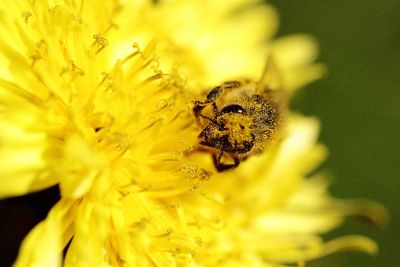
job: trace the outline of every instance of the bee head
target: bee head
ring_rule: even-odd
[[[204,139],[200,144],[217,148],[227,152],[242,153],[248,152],[254,146],[255,136],[253,133],[253,118],[247,114],[245,109],[241,106],[236,104],[232,104],[221,109],[214,121],[210,122],[198,136]]]

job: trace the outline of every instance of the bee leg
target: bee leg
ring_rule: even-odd
[[[200,101],[193,101],[194,104],[193,111],[196,117],[197,117],[202,114],[201,113],[201,112],[208,104],[213,103],[222,92],[223,88],[220,86],[218,86],[214,88],[207,94],[206,99],[204,102]]]
[[[228,82],[224,82],[222,85],[224,89],[231,89],[238,88],[242,86],[242,82],[238,81],[226,81]]]
[[[215,102],[212,103],[214,114],[217,114],[218,112],[218,108]]]
[[[218,124],[215,120],[209,117],[202,114],[203,109],[210,104],[212,104],[213,111],[215,116],[217,116],[218,112],[218,108],[216,102],[217,98],[222,94],[224,90],[229,89],[233,89],[241,87],[243,83],[239,81],[228,81],[223,83],[219,86],[213,88],[207,95],[205,101],[193,101],[194,106],[192,110],[197,120],[200,117],[207,120],[215,125],[220,129],[222,130],[223,126],[219,125]]]
[[[219,86],[213,88],[207,95],[205,101],[193,101],[194,104],[193,111],[196,117],[198,117],[201,113],[201,112],[205,107],[211,103],[212,103],[215,114],[216,113],[218,109],[215,103],[216,99],[222,94],[225,89],[233,89],[238,88],[242,86],[242,82],[236,81],[228,81],[223,83]]]
[[[221,149],[217,155],[214,154],[213,157],[213,161],[216,168],[218,172],[221,172],[238,167],[240,163],[239,159],[235,156],[233,156],[234,162],[234,164],[225,164],[221,163],[221,160],[223,155],[223,151]]]
[[[209,117],[202,114],[197,115],[200,116],[200,117],[205,119],[209,121],[209,122],[213,124],[219,128],[221,128],[221,126],[213,119]]]
[[[242,83],[238,81],[229,81],[222,83],[222,85],[215,87],[207,94],[204,104],[214,103],[218,97],[222,94],[225,89],[231,89],[238,88],[243,85],[242,84]]]
[[[207,94],[205,103],[208,104],[213,102],[221,95],[223,91],[223,87],[222,86],[219,86],[215,87]]]
[[[198,101],[193,101],[194,106],[193,109],[194,114],[197,118],[200,114],[201,116],[201,111],[203,110],[206,105],[204,102]]]

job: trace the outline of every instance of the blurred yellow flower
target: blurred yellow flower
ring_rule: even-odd
[[[208,153],[192,153],[197,144],[199,130],[190,112],[191,101],[205,89],[237,76],[258,79],[268,56],[273,54],[285,90],[292,91],[324,74],[324,67],[314,63],[318,52],[315,43],[309,36],[299,35],[271,40],[277,28],[277,15],[273,8],[253,0],[220,0],[212,1],[182,0],[153,2],[149,0],[131,1],[3,0],[0,4],[0,182],[0,194],[2,198],[21,195],[59,184],[61,198],[45,219],[31,231],[22,244],[15,266],[275,266],[306,261],[342,249],[356,249],[372,253],[376,251],[376,243],[365,237],[348,235],[325,243],[319,235],[337,227],[346,216],[364,216],[374,221],[382,219],[381,208],[375,204],[364,202],[345,202],[333,199],[326,193],[327,181],[322,176],[306,177],[325,157],[326,149],[317,142],[318,120],[290,113],[285,124],[283,137],[261,155],[251,157],[234,170],[217,174]],[[64,258],[62,251],[69,241],[69,247]]]

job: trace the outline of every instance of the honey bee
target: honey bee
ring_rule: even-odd
[[[203,101],[193,101],[193,113],[200,125],[204,127],[198,136],[200,145],[207,148],[212,151],[213,160],[216,170],[219,172],[238,167],[241,161],[245,160],[250,156],[263,152],[265,147],[275,137],[277,132],[280,127],[284,105],[282,99],[276,94],[281,90],[272,90],[264,81],[268,67],[268,62],[259,83],[249,80],[236,81],[238,80],[227,81],[215,87],[208,93]],[[224,154],[230,156],[234,163],[226,163],[227,158]]]

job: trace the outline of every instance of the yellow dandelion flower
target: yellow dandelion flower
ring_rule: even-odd
[[[201,129],[192,114],[192,102],[206,88],[236,77],[259,78],[269,55],[273,55],[277,74],[270,77],[271,84],[283,84],[286,91],[290,92],[322,75],[324,67],[315,63],[318,49],[310,36],[298,35],[272,40],[278,24],[274,9],[255,0],[179,1],[117,1],[5,0],[0,3],[0,177],[0,197],[7,197],[20,195],[58,185],[61,193],[61,199],[23,241],[15,266],[277,266],[304,262],[342,249],[354,249],[373,253],[378,249],[372,240],[359,236],[348,236],[325,242],[320,235],[338,226],[346,216],[363,216],[376,222],[382,219],[382,209],[375,203],[338,201],[327,195],[327,180],[317,175],[306,177],[325,157],[326,149],[317,142],[318,120],[287,112],[281,138],[271,144],[263,154],[251,156],[236,169],[220,173],[216,172],[209,152],[199,152],[198,136]],[[62,249],[70,242],[65,257]]]

